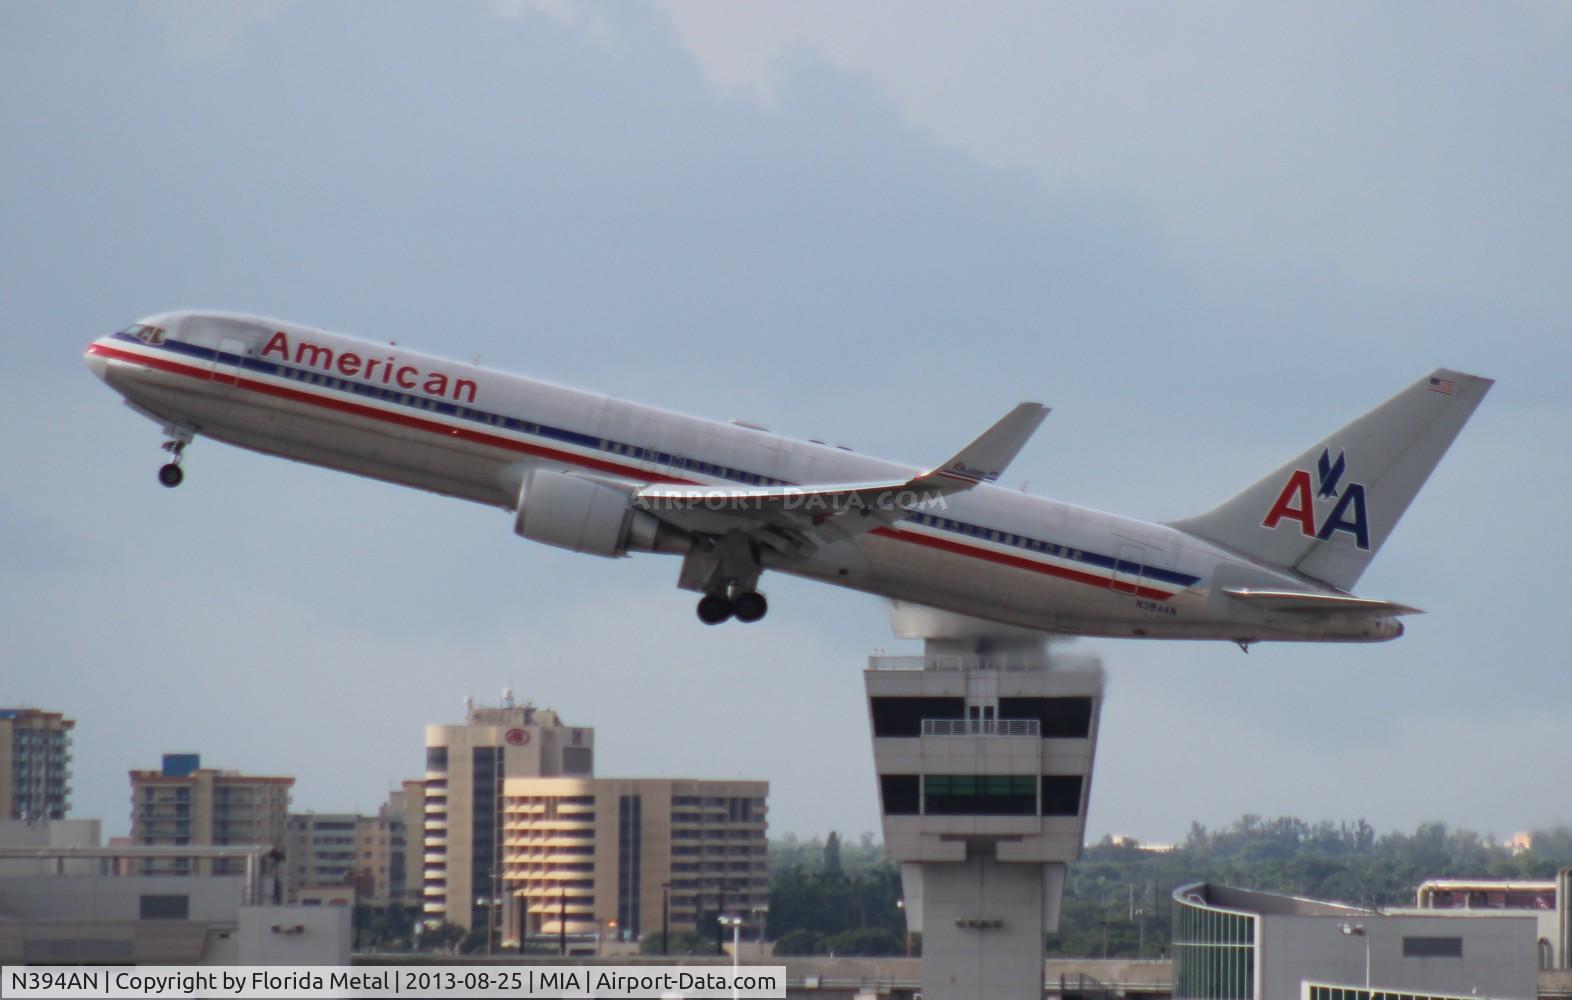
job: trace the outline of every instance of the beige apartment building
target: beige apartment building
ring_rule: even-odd
[[[351,886],[357,882],[357,830],[364,817],[353,813],[304,813],[288,815],[284,844],[285,870],[288,874],[288,902],[296,902],[318,890]]]
[[[76,723],[60,714],[32,708],[0,708],[0,810],[0,818],[31,822],[63,819],[69,809],[70,787],[70,733]]]
[[[424,841],[425,781],[418,779],[403,781],[397,799],[390,796],[388,808],[401,808],[404,818],[403,875],[402,890],[397,893],[398,901],[423,907],[424,897]]]
[[[130,771],[132,791],[131,840],[136,845],[189,846],[268,845],[282,847],[286,837],[290,791],[295,778],[242,775],[238,772],[202,768],[198,754],[165,754],[160,771]],[[241,874],[243,862],[233,859],[211,861],[182,858],[140,860],[140,874]]]
[[[594,935],[597,939],[634,941],[645,935],[695,929],[704,913],[745,914],[768,903],[767,828],[768,782],[682,779],[508,778],[504,783],[501,912],[502,942],[511,946],[528,939]]]
[[[358,878],[357,885],[363,900],[374,905],[403,901],[407,891],[407,828],[406,793],[401,789],[391,793],[376,815],[360,817],[356,830],[356,846]]]
[[[500,944],[515,945],[523,939],[595,936],[632,940],[660,929],[665,918],[672,931],[692,929],[706,912],[746,912],[767,902],[767,781],[594,778],[594,729],[565,725],[553,710],[515,705],[508,694],[499,708],[468,706],[466,724],[427,726],[427,770],[422,792],[424,915],[428,921],[447,920],[467,928],[494,927]]]
[[[284,848],[290,902],[341,896],[336,890],[350,888],[352,900],[376,906],[397,902],[419,902],[421,894],[420,864],[423,782],[405,782],[403,787],[391,793],[376,815],[312,813],[290,814]],[[412,870],[416,876],[412,888],[408,876]],[[411,847],[411,821],[414,843]]]

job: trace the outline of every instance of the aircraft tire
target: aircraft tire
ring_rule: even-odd
[[[748,623],[756,622],[764,617],[768,609],[767,601],[762,594],[750,591],[737,596],[733,603],[733,613],[739,622]]]
[[[173,463],[169,463],[160,467],[158,471],[158,480],[164,487],[173,488],[179,486],[183,481],[183,471],[179,465]]]
[[[704,596],[697,604],[697,613],[700,620],[706,625],[717,625],[725,621],[733,615],[733,605],[722,596],[713,594]]]

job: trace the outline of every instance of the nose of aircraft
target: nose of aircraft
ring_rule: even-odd
[[[93,341],[84,352],[84,362],[89,370],[98,378],[104,379],[108,363],[107,357],[98,351],[101,341]]]

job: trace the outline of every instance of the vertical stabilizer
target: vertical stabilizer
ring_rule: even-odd
[[[1250,558],[1291,569],[1345,591],[1352,588],[1492,384],[1492,379],[1439,368],[1373,410],[1320,441],[1271,474],[1204,514],[1172,523],[1174,527],[1228,547]]]

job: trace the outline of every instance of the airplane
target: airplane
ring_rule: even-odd
[[[1438,368],[1206,513],[1166,523],[1146,522],[1010,490],[996,482],[1049,412],[1037,402],[1020,403],[948,460],[924,470],[857,454],[841,446],[789,439],[747,422],[706,420],[305,326],[246,315],[182,310],[150,317],[90,343],[84,360],[132,409],[162,425],[170,458],[157,472],[165,487],[182,483],[184,450],[197,437],[503,508],[523,538],[605,558],[659,552],[681,557],[677,586],[698,593],[697,615],[706,624],[759,621],[769,608],[758,582],[765,569],[792,574],[988,622],[1051,635],[1226,640],[1247,648],[1261,641],[1384,641],[1403,635],[1402,617],[1419,609],[1350,590],[1492,384],[1489,378]]]

